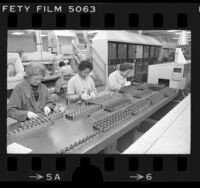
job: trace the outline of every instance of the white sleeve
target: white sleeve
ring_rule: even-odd
[[[120,90],[121,89],[121,85],[118,81],[116,76],[110,75],[108,79],[108,83],[111,90]]]
[[[68,82],[67,93],[69,95],[75,95],[76,94],[75,91],[72,77]]]
[[[96,90],[95,85],[93,80],[90,76],[91,80],[91,89],[93,93],[94,91],[96,95],[97,92],[97,88]]]

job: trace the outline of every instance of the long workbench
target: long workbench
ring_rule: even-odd
[[[55,153],[72,153],[76,154],[91,153],[98,153],[114,143],[120,138],[127,133],[132,130],[143,121],[175,98],[178,94],[177,90],[170,89],[174,91],[169,95],[165,97],[161,91],[152,91],[143,96],[139,98],[137,94],[141,92],[136,87],[132,87],[124,93],[120,94],[111,94],[113,100],[109,101],[109,104],[113,104],[122,99],[128,99],[126,103],[122,104],[117,108],[110,112],[103,110],[108,106],[106,103],[103,105],[99,103],[100,107],[94,109],[87,112],[81,117],[77,118],[70,118],[70,116],[66,116],[68,111],[73,111],[73,109],[78,109],[81,107],[77,105],[68,106],[63,116],[57,119],[52,123],[46,126],[42,126],[38,128],[30,128],[28,132],[27,134],[25,130],[21,130],[20,136],[15,136],[11,135],[7,136],[7,144],[9,145],[15,143],[19,144],[25,147],[30,149],[30,153],[46,154]],[[127,117],[123,119],[109,127],[100,128],[100,130],[95,130],[94,126],[95,122],[100,121],[106,123],[101,119],[104,119],[112,114],[115,116],[117,111],[121,111],[122,114],[128,113]],[[130,108],[126,108],[139,102],[145,100],[148,105],[143,109],[136,107],[138,113],[132,113]],[[157,97],[156,101],[152,102],[151,96],[158,93],[161,98]],[[115,121],[115,117],[111,121],[108,117],[108,125],[113,123]],[[100,95],[101,96],[105,95],[103,91]],[[29,131],[32,129],[34,131]],[[9,134],[9,128],[8,131]]]

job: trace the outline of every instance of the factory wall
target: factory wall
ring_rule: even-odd
[[[43,49],[43,51],[48,52],[48,37],[42,37]]]
[[[8,52],[20,52],[18,51],[31,52],[36,51],[35,41],[34,37],[24,36],[9,36],[8,39]]]

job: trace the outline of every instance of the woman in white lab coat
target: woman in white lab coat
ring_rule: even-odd
[[[117,70],[113,72],[109,75],[108,82],[106,90],[109,91],[117,92],[124,88],[124,87],[132,85],[131,84],[131,82],[126,80],[128,79],[127,78],[132,71],[133,71],[134,67],[132,64],[128,63],[124,63],[119,66],[118,70]]]
[[[68,81],[67,96],[67,98],[75,102],[75,101],[82,100],[88,100],[95,97],[97,93],[94,82],[90,75],[89,75],[92,70],[93,70],[93,66],[91,62],[86,60],[85,61],[81,61],[79,65],[78,66],[78,73],[74,76]]]

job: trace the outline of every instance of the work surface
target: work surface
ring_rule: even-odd
[[[176,97],[178,93],[174,92],[168,96],[163,96],[158,100],[156,102],[152,102],[149,106],[136,113],[129,114],[127,118],[123,119],[118,123],[116,123],[108,128],[104,129],[96,130],[93,128],[94,122],[104,119],[105,117],[115,113],[118,111],[125,109],[130,105],[142,100],[151,95],[160,92],[158,91],[153,91],[146,95],[142,95],[142,98],[132,97],[137,93],[142,92],[136,89],[138,88],[133,87],[126,93],[122,94],[114,95],[114,101],[121,99],[129,99],[131,102],[128,104],[122,104],[116,109],[112,112],[105,111],[103,104],[98,110],[89,112],[85,114],[81,117],[76,119],[68,119],[64,116],[58,119],[50,125],[46,126],[41,126],[41,128],[35,129],[26,133],[22,131],[21,136],[14,137],[10,136],[7,140],[8,145],[15,143],[19,144],[25,147],[30,149],[30,153],[37,153],[41,154],[54,153],[73,153],[77,154],[86,153],[97,153],[106,148],[106,147],[131,130],[145,119],[162,107],[168,103]],[[77,105],[73,106],[67,107],[66,111],[70,111],[74,108],[78,109]],[[104,95],[103,91],[100,95]]]
[[[143,135],[134,143],[126,150],[122,154],[190,154],[191,134],[191,96],[190,94],[185,98],[173,109],[159,121],[147,132]]]

